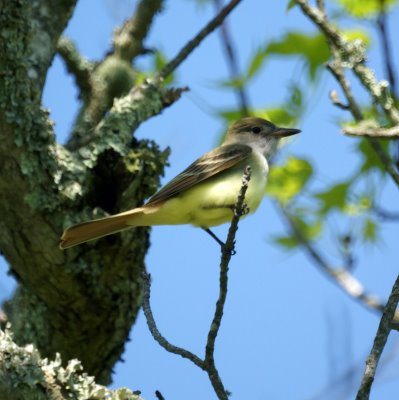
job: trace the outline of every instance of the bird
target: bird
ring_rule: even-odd
[[[245,198],[248,214],[255,212],[264,196],[271,159],[275,153],[280,139],[299,133],[300,129],[278,127],[269,121],[258,117],[244,117],[231,125],[221,145],[208,152],[195,161],[151,197],[143,206],[102,218],[76,224],[65,229],[61,237],[59,247],[64,249],[131,228],[143,226],[188,224],[202,228],[212,235],[221,244],[223,243],[210,231],[211,227],[231,221],[238,194],[242,184],[242,176],[247,165],[251,168],[251,177]]]

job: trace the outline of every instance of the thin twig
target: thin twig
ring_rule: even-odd
[[[346,79],[339,56],[339,52],[334,46],[331,50],[333,57],[333,61],[327,64],[327,68],[333,75],[339,83],[343,91],[348,102],[348,106],[355,120],[359,122],[364,119],[361,111],[352,93],[349,81]]]
[[[389,221],[394,222],[399,221],[399,212],[396,212],[385,210],[378,206],[374,204],[375,205],[372,205],[371,209],[376,215],[376,216],[384,221]]]
[[[202,369],[204,369],[204,362],[197,356],[193,353],[187,350],[173,345],[164,338],[158,329],[155,322],[150,305],[151,281],[151,275],[145,272],[142,272],[143,286],[143,296],[142,305],[143,309],[149,329],[153,337],[159,344],[162,347],[169,352],[179,355],[184,358],[189,360]]]
[[[224,50],[225,55],[230,72],[230,78],[234,79],[240,76],[240,70],[238,62],[237,57],[236,51],[235,51],[232,38],[226,22],[225,22],[220,26],[220,31],[222,43]],[[250,109],[247,95],[243,87],[240,86],[235,89],[239,100],[240,105],[240,109],[243,117],[249,115],[249,109]],[[221,0],[213,0],[215,7],[218,12],[221,10],[222,6]]]
[[[384,308],[384,304],[375,296],[367,293],[362,284],[345,268],[333,268],[330,264],[322,255],[315,246],[311,244],[307,238],[306,238],[289,213],[285,208],[278,206],[278,208],[287,223],[293,235],[305,250],[310,258],[319,269],[321,271],[336,284],[351,298],[358,301],[361,305],[365,306],[373,311],[383,312]],[[399,312],[397,312],[395,316],[395,329],[398,329],[399,325]]]
[[[330,100],[331,100],[334,105],[344,110],[350,110],[350,108],[348,104],[343,104],[339,98],[338,94],[335,90],[331,90],[329,93]]]
[[[201,31],[200,31],[200,32],[182,48],[175,58],[170,61],[159,73],[155,80],[157,81],[165,79],[169,75],[180,65],[197,46],[201,43],[204,38],[214,31],[217,27],[221,25],[227,16],[242,0],[231,0]]]
[[[161,393],[161,392],[157,390],[156,389],[155,394],[158,400],[165,400],[165,398]]]
[[[399,276],[398,276],[393,286],[392,290],[380,321],[371,351],[367,359],[364,373],[360,387],[355,400],[368,400],[369,397],[377,366],[386,343],[390,332],[392,328],[392,323],[399,300]]]
[[[388,36],[388,23],[386,11],[386,7],[385,0],[380,0],[380,12],[377,21],[378,30],[382,46],[384,58],[384,63],[393,96],[397,97],[396,84],[396,80],[395,76],[391,49]]]

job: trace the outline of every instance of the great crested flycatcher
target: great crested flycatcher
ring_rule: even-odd
[[[264,195],[269,168],[268,161],[277,149],[277,145],[280,138],[300,133],[299,129],[283,128],[277,127],[269,121],[255,117],[246,117],[234,123],[230,128],[221,146],[215,148],[198,159],[153,195],[144,206],[107,217],[77,224],[66,229],[61,237],[60,248],[63,249],[127,229],[140,226],[189,224],[206,229],[230,221],[232,217],[232,211],[242,184],[242,176],[245,168],[249,165],[251,169],[251,177],[246,194],[245,201],[250,213],[254,212],[258,207]]]

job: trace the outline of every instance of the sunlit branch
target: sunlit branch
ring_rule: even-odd
[[[374,127],[360,126],[356,126],[352,127],[348,126],[343,128],[343,133],[348,135],[355,136],[371,137],[378,138],[399,138],[399,125],[393,127],[387,128]]]

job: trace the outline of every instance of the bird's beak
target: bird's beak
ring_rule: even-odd
[[[285,137],[297,134],[301,132],[299,129],[292,128],[288,128],[276,127],[276,128],[271,135],[271,136],[279,138]]]

